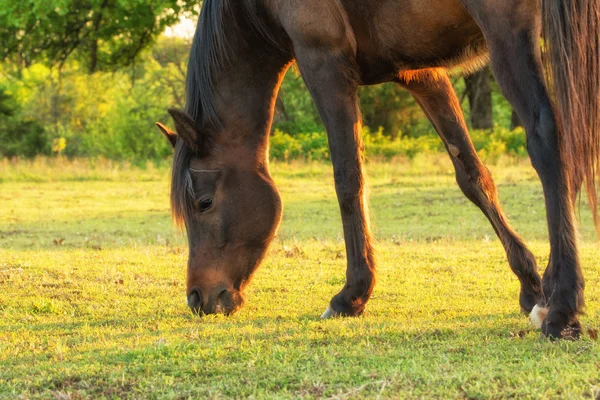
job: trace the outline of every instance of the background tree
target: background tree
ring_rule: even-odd
[[[198,4],[194,2],[183,2],[176,0],[30,0],[24,1],[0,0],[0,41],[3,45],[0,49],[0,60],[14,59],[27,66],[35,62],[62,67],[69,58],[74,56],[85,65],[90,73],[100,70],[114,70],[133,64],[138,54],[163,32],[165,28],[178,22],[183,15],[191,16],[198,13]]]
[[[491,83],[492,79],[491,71],[489,66],[481,70],[465,77],[466,92],[470,106],[470,120],[472,128],[477,129],[492,129],[494,125],[492,97],[492,87]]]
[[[380,85],[361,87],[359,92],[361,108],[363,115],[364,123],[373,133],[382,127],[388,136],[393,138],[404,136],[421,136],[422,134],[431,132],[430,125],[424,119],[424,115],[420,108],[411,95],[406,91],[399,88],[396,84],[390,83]]]
[[[0,86],[0,156],[12,157],[19,156],[32,157],[39,154],[49,154],[49,145],[44,132],[44,128],[34,119],[21,116],[21,107],[14,98],[7,93],[6,88]]]
[[[0,114],[0,157],[51,155],[53,144],[63,143],[65,157],[100,157],[144,163],[148,160],[165,160],[173,151],[155,129],[154,122],[172,123],[166,109],[173,106],[184,108],[186,68],[192,39],[160,35],[166,26],[179,22],[181,15],[197,15],[200,3],[177,0],[27,0],[23,2],[0,0]],[[368,155],[390,157],[401,153],[410,157],[421,152],[439,148],[441,142],[411,95],[392,84],[360,88],[359,93],[365,128],[363,132]],[[308,158],[321,159],[328,157],[327,137],[312,98],[296,68],[291,68],[284,81],[277,102],[271,148],[278,159]],[[522,137],[507,131],[511,123],[511,109],[487,69],[473,77],[453,79],[456,92],[468,94],[471,107],[466,107],[465,115],[475,129],[471,132],[477,149],[485,149],[487,155],[510,151],[521,155]],[[477,129],[494,128],[494,132],[478,132]]]

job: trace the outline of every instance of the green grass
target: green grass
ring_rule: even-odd
[[[371,204],[379,258],[378,284],[364,317],[321,321],[318,317],[344,282],[344,249],[330,166],[322,164],[275,164],[271,167],[284,199],[284,221],[278,237],[248,290],[248,304],[237,315],[197,318],[189,312],[185,303],[186,241],[171,225],[168,207],[168,168],[150,166],[143,170],[106,162],[76,163],[41,160],[32,163],[0,161],[0,397],[47,398],[229,398],[233,397],[280,398],[503,398],[592,398],[600,396],[600,346],[586,334],[581,341],[553,343],[541,338],[519,311],[517,279],[511,274],[502,249],[485,217],[459,193],[448,160],[436,157],[418,157],[411,162],[370,163]],[[501,160],[492,169],[500,190],[501,200],[518,231],[527,239],[541,266],[546,266],[548,249],[542,191],[534,172],[525,161]],[[582,211],[581,253],[586,279],[587,314],[581,320],[587,328],[600,328],[600,253],[587,209]]]

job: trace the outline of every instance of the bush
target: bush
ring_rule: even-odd
[[[270,139],[270,153],[271,159],[275,159],[281,161],[286,161],[300,158],[303,153],[302,151],[302,147],[298,140],[290,135],[277,130],[273,134]]]
[[[184,102],[185,72],[182,47],[173,52],[167,48],[164,57],[146,53],[133,70],[110,73],[98,72],[89,76],[75,60],[62,67],[61,73],[37,63],[26,68],[8,63],[0,64],[0,72],[11,79],[0,79],[0,157],[51,155],[54,143],[55,153],[71,157],[101,157],[144,165],[147,161],[160,162],[172,154],[171,148],[153,125],[156,120],[173,126],[166,109],[175,105],[181,107]],[[388,160],[398,156],[412,159],[419,154],[444,151],[444,146],[409,96],[398,92],[394,86],[389,85],[376,90],[361,89],[365,115],[371,123],[382,122],[388,128],[370,129],[366,124],[362,133],[366,157]],[[330,155],[327,137],[311,98],[300,76],[292,70],[282,87],[282,98],[276,102],[275,131],[271,137],[271,157],[276,160],[328,160]],[[490,131],[472,131],[471,135],[476,149],[483,158],[494,160],[502,154],[521,156],[527,155],[525,134],[521,128],[514,131],[498,127]],[[393,113],[383,112],[388,109],[399,109]]]
[[[19,106],[7,92],[5,88],[0,87],[0,157],[24,157],[31,158],[39,154],[49,154],[50,145],[43,127],[35,120],[28,118],[23,118],[20,114],[21,110]]]
[[[519,127],[512,131],[507,129],[496,126],[494,130],[490,131],[480,130],[472,130],[471,137],[475,147],[482,157],[494,160],[498,158],[501,154],[506,154],[523,157],[527,156],[527,151],[526,136],[523,128]]]
[[[411,159],[421,153],[428,153],[443,150],[443,145],[437,136],[406,137],[399,134],[394,140],[383,134],[383,129],[381,128],[375,133],[371,133],[366,127],[363,131],[363,139],[365,147],[365,152],[367,157],[376,157],[383,158],[388,160],[397,156],[405,156]]]
[[[270,155],[272,159],[283,161],[298,159],[313,160],[329,160],[329,148],[326,134],[323,132],[303,133],[292,136],[277,129],[271,137],[270,144]]]
[[[416,137],[408,137],[400,135],[393,139],[385,135],[382,128],[373,134],[366,126],[363,130],[363,139],[365,150],[365,156],[371,158],[380,158],[388,160],[395,157],[400,156],[412,159],[419,154],[425,154],[445,151],[442,141],[436,136],[432,135]],[[324,132],[305,133],[293,136],[277,129],[271,137],[270,148],[271,158],[280,161],[287,161],[299,159],[312,160],[329,160],[329,152],[327,136]],[[504,154],[509,154],[515,156],[527,156],[525,133],[521,127],[513,131],[500,128],[491,131],[473,131],[471,135],[476,149],[482,158],[492,161]]]

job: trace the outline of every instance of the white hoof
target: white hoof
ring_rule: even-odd
[[[334,311],[331,307],[328,307],[325,311],[321,316],[321,319],[326,319],[333,318],[338,316],[338,313]]]
[[[548,314],[549,310],[548,308],[544,308],[537,305],[535,305],[530,314],[530,321],[533,326],[537,329],[540,329],[542,326],[542,324]]]

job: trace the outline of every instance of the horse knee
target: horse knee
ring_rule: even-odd
[[[526,122],[527,140],[527,149],[533,166],[540,176],[544,176],[554,169],[559,161],[559,152],[557,134],[557,129],[553,112],[549,105],[541,108],[537,116],[533,113],[530,121]]]

